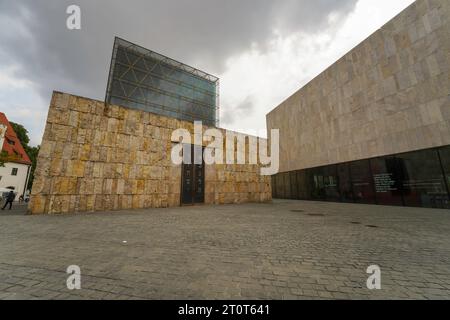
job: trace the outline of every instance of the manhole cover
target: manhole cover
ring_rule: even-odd
[[[366,227],[373,228],[380,228],[378,226],[372,225],[366,225]]]
[[[291,212],[298,213],[302,213],[305,211],[303,210],[291,210]]]

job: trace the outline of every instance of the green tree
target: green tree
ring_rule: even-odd
[[[28,147],[27,153],[32,163],[30,176],[27,188],[30,190],[31,190],[33,183],[34,179],[34,175],[36,167],[38,154],[39,154],[40,146],[36,146],[38,147]]]
[[[23,125],[12,122],[10,122],[10,123],[14,130],[21,143],[25,150],[28,145],[30,141],[28,134],[28,132]]]
[[[4,167],[4,165],[7,161],[8,163],[8,153],[6,151],[2,151],[0,154],[0,167]]]

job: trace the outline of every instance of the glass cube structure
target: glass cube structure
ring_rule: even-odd
[[[219,123],[219,79],[209,74],[122,39],[116,37],[115,39],[105,101],[108,103],[141,110],[186,121],[202,121],[204,125],[218,127]]]

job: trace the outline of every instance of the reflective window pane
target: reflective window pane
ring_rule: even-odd
[[[116,38],[106,98],[106,102],[147,111],[188,121],[197,120],[203,121],[206,126],[217,126],[218,90],[218,79],[151,51],[137,46],[124,40]],[[192,105],[198,106],[192,109]]]
[[[283,180],[284,184],[285,198],[287,199],[291,199],[291,191],[290,174],[288,173],[283,173]]]
[[[309,186],[308,182],[307,171],[305,170],[300,170],[302,171],[297,171],[297,177],[298,189],[299,199],[304,200],[310,200]]]
[[[350,173],[349,164],[340,164],[337,166],[338,174],[338,180],[341,199],[341,201],[348,203],[350,203],[354,202],[353,197],[352,187]]]
[[[448,188],[449,186],[450,188],[450,146],[444,148],[441,148],[439,151],[441,159],[442,164],[446,178]]]
[[[363,161],[352,162],[350,165],[350,171],[352,183],[352,187],[355,203],[375,204],[375,195],[370,168],[369,160],[361,160]]]
[[[331,165],[323,168],[324,180],[325,188],[326,200],[329,201],[340,201],[340,193],[338,187],[338,181],[339,181],[337,173],[337,166],[333,165]]]
[[[384,157],[370,160],[376,195],[377,203],[381,205],[395,205],[402,206],[403,204],[401,185],[402,181],[402,168],[399,162],[399,160],[393,157]]]
[[[448,191],[450,184],[450,146],[437,149],[434,149],[376,158],[372,159],[278,174],[274,180],[273,189],[277,197],[287,199],[313,200],[373,204],[403,206],[401,205],[436,208],[450,208],[450,195]]]
[[[314,168],[316,169],[311,169],[309,170],[310,174],[311,198],[313,200],[322,200],[320,201],[326,200],[326,180],[324,174],[324,169],[322,168]]]
[[[291,199],[296,200],[300,199],[299,198],[298,193],[298,188],[297,175],[295,171],[290,173],[291,194]]]
[[[438,156],[437,150],[426,150],[424,151],[409,153],[396,156],[400,161],[403,173],[403,194],[406,206],[414,206],[436,208],[443,208],[448,197],[444,181],[444,179]]]

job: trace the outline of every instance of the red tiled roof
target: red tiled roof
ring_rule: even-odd
[[[2,151],[6,151],[12,158],[10,162],[21,163],[21,164],[32,165],[29,157],[26,153],[17,136],[13,128],[9,122],[5,114],[0,111],[0,124],[6,125],[7,129],[4,142]]]

